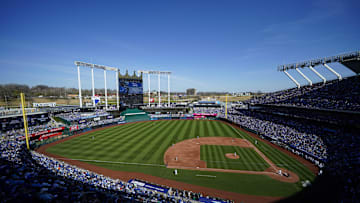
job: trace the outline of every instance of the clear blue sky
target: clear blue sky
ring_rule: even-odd
[[[164,70],[173,72],[171,86],[174,91],[183,91],[187,88],[193,87],[201,91],[272,91],[295,86],[283,73],[277,72],[277,65],[339,54],[345,52],[360,50],[360,1],[313,0],[309,1],[220,1],[173,0],[159,1],[31,1],[2,0],[0,8],[0,83],[20,83],[32,86],[40,84],[54,86],[77,87],[77,73],[73,61],[78,60],[117,67],[124,73],[126,69],[130,71],[139,70]],[[82,88],[91,88],[90,70],[82,69]],[[97,70],[95,79],[96,87],[100,88],[104,87],[103,72]],[[354,73],[335,63],[334,69],[348,76]],[[108,88],[115,88],[115,77],[113,73],[108,73]],[[317,70],[330,78],[336,78],[323,68]],[[313,73],[303,70],[312,79],[319,81]],[[152,89],[158,88],[155,76],[152,80]],[[167,90],[166,79],[162,78],[162,89]],[[305,80],[300,78],[294,71],[294,75],[305,85]]]

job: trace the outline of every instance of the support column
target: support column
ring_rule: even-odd
[[[342,76],[338,73],[325,63],[323,65],[334,74],[338,77],[339,80],[342,80]]]
[[[104,68],[104,76],[105,90],[105,109],[107,110],[108,103],[107,100],[107,87],[106,83],[107,85],[106,75],[106,71]]]
[[[284,73],[296,84],[299,89],[301,87],[299,83],[286,71],[284,69]]]
[[[297,68],[296,67],[296,71],[301,75],[303,76],[301,77],[303,77],[308,81],[310,86],[312,86],[313,83],[312,82],[310,79]]]
[[[82,101],[81,90],[81,86],[80,71],[80,67],[78,64],[77,68],[78,72],[78,81],[79,95],[79,105],[81,109],[82,107]]]
[[[119,82],[118,84],[119,80],[119,69],[117,70],[115,76],[116,74],[116,96],[117,98],[116,97],[117,101],[117,110],[119,110]]]
[[[311,66],[308,67],[317,75],[322,79],[324,84],[326,83],[326,78],[324,77],[319,73]]]
[[[226,94],[225,98],[226,96],[225,107],[225,119],[227,119],[227,104],[228,96],[227,94]]]
[[[161,96],[160,93],[161,95],[160,90],[160,73],[158,73],[158,105],[160,108],[161,102]]]
[[[150,90],[151,92],[150,85],[150,73],[148,73],[148,105],[150,108],[151,102],[151,93]]]
[[[168,107],[170,107],[170,74],[168,74]]]
[[[93,69],[95,68],[91,67],[92,82],[92,94],[93,106],[95,107],[96,106],[95,101],[95,96],[94,81],[94,70]]]

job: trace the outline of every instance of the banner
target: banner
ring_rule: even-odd
[[[79,128],[77,124],[76,126],[72,126],[68,129],[71,131],[78,130]]]
[[[215,117],[218,115],[215,113],[194,113],[193,116],[211,116]]]
[[[165,188],[155,185],[143,182],[136,180],[131,179],[131,180],[128,181],[128,182],[133,184],[137,186],[138,187],[143,187],[148,189],[157,191],[158,192],[167,193],[169,189]]]
[[[58,133],[54,133],[40,136],[38,139],[39,141],[48,139],[55,136],[62,135],[62,132],[56,132]]]
[[[226,203],[226,201],[216,200],[211,199],[204,197],[200,197],[199,200],[199,202],[206,203]]]
[[[56,102],[50,102],[48,103],[33,103],[33,107],[56,107]]]
[[[36,136],[40,136],[40,137],[44,135],[48,135],[47,134],[59,131],[62,131],[66,128],[64,127],[58,127],[60,128],[55,128],[48,130],[38,132],[30,134],[29,133],[29,138],[36,137]],[[24,137],[26,136],[23,136],[18,139],[22,140],[27,139]]]
[[[60,128],[55,128],[48,130],[38,132],[31,134],[30,133],[30,137],[32,137],[45,134],[58,131],[61,131],[65,129],[65,127],[58,127]]]

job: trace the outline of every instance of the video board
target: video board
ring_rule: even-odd
[[[122,79],[119,79],[119,93],[122,94],[130,95],[133,94],[143,94],[143,90],[142,83],[140,82],[131,81],[127,81]]]

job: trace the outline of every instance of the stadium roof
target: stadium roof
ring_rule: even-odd
[[[325,64],[330,63],[338,62],[344,65],[353,71],[358,74],[360,71],[360,51],[354,51],[356,52],[351,52],[334,56],[326,57],[318,59],[314,59],[312,60],[295,63],[282,65],[278,66],[278,71],[286,71],[292,69],[309,67],[312,66],[312,67]]]

